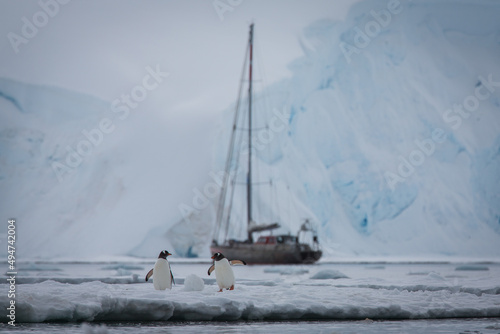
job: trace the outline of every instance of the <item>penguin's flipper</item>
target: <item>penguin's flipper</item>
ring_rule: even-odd
[[[232,265],[246,265],[246,262],[242,260],[232,260],[228,262]]]
[[[175,282],[174,277],[171,270],[170,269],[170,273],[172,281],[174,284],[175,286]]]
[[[213,271],[215,268],[214,264],[213,266],[212,264],[211,266],[208,270],[208,275],[210,275]]]
[[[145,280],[145,281],[149,281],[148,280],[153,274],[153,269],[151,269],[147,274]]]

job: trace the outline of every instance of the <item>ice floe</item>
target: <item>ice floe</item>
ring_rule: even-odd
[[[350,278],[338,270],[327,269],[318,272],[312,276],[311,275],[311,279],[331,279]]]
[[[203,279],[196,275],[194,274],[190,274],[192,275],[187,276],[185,280],[184,281],[184,291],[202,291],[204,288],[204,283]]]
[[[146,284],[123,285],[98,282],[90,282],[77,285],[69,285],[52,281],[47,281],[39,284],[19,285],[19,296],[16,302],[18,322],[66,321],[71,322],[88,321],[155,321],[178,320],[269,320],[316,319],[398,319],[464,317],[487,317],[500,316],[500,298],[497,290],[492,292],[497,294],[484,293],[479,296],[464,291],[448,289],[428,289],[424,287],[392,287],[386,290],[375,286],[356,287],[314,286],[287,284],[272,287],[239,285],[235,291],[219,293],[216,288],[199,291],[186,291],[177,285],[170,291],[154,291]],[[6,306],[7,299],[3,295],[0,299],[2,307]]]
[[[349,319],[415,319],[469,317],[500,317],[500,282],[493,277],[499,272],[470,272],[470,278],[461,280],[459,284],[432,269],[427,276],[407,276],[408,269],[402,270],[399,277],[392,278],[389,270],[375,271],[381,277],[365,277],[363,268],[346,268],[351,278],[347,280],[324,279],[321,284],[315,283],[316,279],[300,276],[281,276],[279,272],[265,273],[266,267],[250,266],[245,273],[245,279],[237,279],[236,290],[220,293],[212,280],[205,280],[195,274],[176,278],[176,285],[170,291],[156,291],[140,279],[136,284],[108,283],[102,280],[74,282],[70,284],[60,281],[48,280],[38,283],[19,284],[16,296],[16,321],[21,322],[60,322],[162,321],[171,320],[185,321],[238,320],[301,320],[324,319],[336,320]],[[345,276],[342,272],[332,269],[327,269],[316,272],[317,277],[329,278]],[[8,307],[7,293],[0,296],[0,307]],[[192,268],[201,272],[205,270],[205,265]],[[455,267],[450,267],[446,272],[452,271]]]
[[[271,270],[265,266],[245,266],[239,273],[235,290],[219,293],[214,279],[203,277],[207,268],[205,264],[176,265],[172,267],[177,284],[170,291],[155,291],[149,283],[144,282],[142,274],[134,273],[139,277],[137,281],[116,277],[95,279],[71,277],[55,277],[51,279],[40,277],[18,278],[22,280],[31,279],[17,285],[16,302],[16,322],[102,322],[125,321],[129,322],[162,321],[303,320],[423,319],[469,317],[500,317],[500,265],[491,265],[489,271],[466,271],[462,278],[448,277],[455,269],[456,265],[388,265],[384,270],[366,271],[364,265],[322,265],[307,267],[312,274],[282,275],[286,270]],[[4,292],[0,297],[0,307],[7,307],[9,300]],[[408,272],[427,272],[427,275],[408,275]],[[55,272],[58,276],[67,275],[67,272]],[[5,289],[7,284],[0,284],[0,289]],[[350,279],[332,279],[342,277]],[[36,279],[44,280],[36,283]],[[319,280],[312,277],[324,278]]]

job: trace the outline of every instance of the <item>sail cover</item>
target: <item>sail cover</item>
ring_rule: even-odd
[[[253,221],[251,221],[248,227],[248,232],[250,232],[250,233],[262,231],[275,229],[280,227],[280,225],[279,223],[259,224]]]

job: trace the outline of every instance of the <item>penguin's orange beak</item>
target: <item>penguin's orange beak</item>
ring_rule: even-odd
[[[173,255],[171,253],[167,252],[167,256]]]
[[[213,259],[215,258],[215,254],[210,258]]]

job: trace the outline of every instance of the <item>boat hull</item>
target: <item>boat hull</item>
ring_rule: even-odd
[[[245,243],[235,243],[231,245],[212,245],[210,248],[212,254],[218,252],[222,253],[227,258],[231,260],[235,259],[244,261],[249,264],[311,264],[319,260],[322,255],[322,250],[313,250],[308,244],[276,244],[272,245],[251,243]]]

